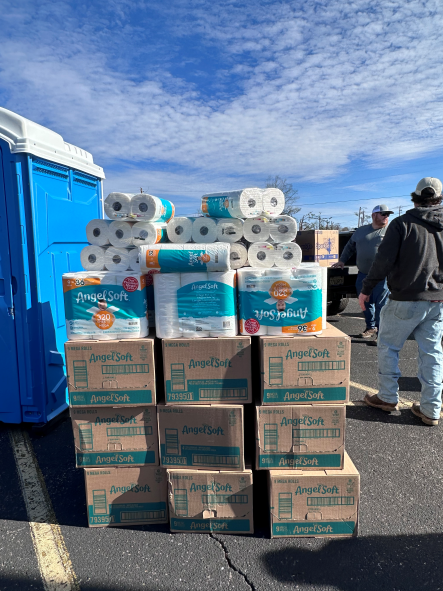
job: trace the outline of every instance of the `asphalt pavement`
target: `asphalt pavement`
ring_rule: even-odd
[[[255,473],[254,490],[255,534],[251,536],[231,536],[216,534],[170,534],[167,526],[97,529],[87,528],[83,471],[75,468],[72,432],[69,420],[62,421],[43,437],[30,433],[33,447],[80,589],[86,591],[170,591],[253,590],[262,591],[290,589],[310,590],[409,591],[442,589],[441,560],[443,553],[443,508],[442,425],[433,428],[424,426],[404,404],[402,409],[391,414],[356,404],[347,408],[346,448],[361,474],[361,499],[359,537],[352,539],[269,539],[266,472]],[[7,426],[0,426],[0,590],[21,589],[45,590],[40,574]],[[377,347],[357,337],[365,326],[356,300],[352,300],[345,312],[328,320],[352,338],[351,381],[364,387],[376,388],[377,364]],[[417,377],[417,347],[414,340],[409,340],[401,353],[400,394],[403,402],[419,400],[420,385]],[[355,402],[361,401],[365,393],[361,388],[351,387],[351,399]]]

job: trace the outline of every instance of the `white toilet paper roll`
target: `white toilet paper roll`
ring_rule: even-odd
[[[109,240],[112,245],[117,248],[127,248],[133,245],[132,228],[134,224],[133,222],[125,221],[113,221],[109,226],[108,232],[109,236]]]
[[[285,198],[284,194],[279,188],[270,187],[263,190],[263,196],[262,194],[263,204],[263,212],[264,212],[272,216],[276,216],[282,213],[285,205]]]
[[[109,237],[108,229],[111,222],[108,220],[96,219],[89,222],[86,227],[86,233],[87,241],[92,245],[101,246],[110,245]]]
[[[115,272],[124,272],[130,269],[131,259],[131,251],[128,249],[112,247],[112,246],[106,250],[105,257],[105,266],[108,271]]]
[[[205,318],[200,320],[193,317],[188,319],[184,318],[180,318],[180,328],[183,338],[202,338],[210,336],[209,330],[204,330],[210,328]],[[207,281],[208,279],[208,272],[198,272],[196,273],[182,273],[180,276],[181,287]]]
[[[106,248],[94,245],[90,245],[82,249],[80,256],[82,268],[86,271],[101,271],[105,269],[105,256]]]
[[[282,243],[274,245],[275,253],[275,265],[279,268],[296,268],[300,265],[302,257],[302,251],[299,245],[292,242]]]
[[[284,242],[291,242],[296,239],[297,231],[297,223],[295,219],[289,216],[278,216],[270,219],[270,237],[273,241],[277,243]]]
[[[134,194],[114,192],[109,194],[106,198],[104,202],[104,209],[107,216],[112,220],[118,219],[123,220],[130,218],[131,210],[131,200]]]
[[[270,220],[265,216],[257,216],[259,217],[252,218],[245,220],[243,228],[243,232],[245,239],[252,243],[259,242],[264,242],[268,241],[270,234]]]
[[[274,247],[270,244],[266,242],[256,242],[258,243],[251,244],[248,250],[248,261],[251,267],[271,268],[274,265],[275,257]]]
[[[192,230],[193,222],[195,218],[179,217],[175,217],[167,223],[167,235],[170,242],[178,244],[182,244],[186,243],[191,242],[192,238]]]
[[[135,220],[166,222],[173,218],[175,211],[174,205],[169,201],[144,193],[140,193],[133,196],[131,202],[131,215]]]
[[[216,320],[222,323],[223,329],[218,331],[210,331],[209,336],[212,337],[235,337],[238,333],[238,329],[236,313],[236,300],[235,302],[233,312],[233,314],[228,316],[222,316]],[[223,272],[225,273],[217,272],[208,272],[208,281],[213,281],[227,285],[233,289],[235,298],[236,294],[236,271]]]
[[[140,254],[137,247],[129,250],[129,265],[128,270],[137,271],[135,272],[140,272]]]
[[[244,266],[247,262],[247,255],[248,255],[246,247],[241,243],[232,243],[231,246],[230,257],[230,261],[231,269],[238,269]]]
[[[210,218],[206,217],[195,218],[192,228],[192,240],[196,243],[214,243],[217,239],[217,228],[216,221]]]
[[[159,273],[153,275],[154,283],[155,319],[156,336],[159,338],[180,338],[182,334],[179,327],[178,309],[177,300],[177,293],[181,286],[179,273]]]
[[[131,230],[132,236],[132,244],[135,246],[141,246],[147,244],[154,244],[167,241],[167,234],[166,229],[167,225],[165,223],[151,222],[138,222],[133,225]]]
[[[241,190],[207,194],[202,197],[202,212],[210,217],[237,218],[250,218],[255,217],[261,214],[263,210],[263,204],[262,189],[256,188],[248,188]]]
[[[236,218],[228,219],[230,218],[217,218],[217,237],[218,241],[223,242],[235,243],[243,237],[243,220]]]
[[[255,318],[251,317],[245,312],[248,294],[255,292],[260,291],[261,286],[260,282],[262,277],[264,277],[264,269],[258,268],[243,268],[237,270],[239,306],[239,330],[240,334],[248,336],[263,336],[268,334],[268,327],[262,324]]]

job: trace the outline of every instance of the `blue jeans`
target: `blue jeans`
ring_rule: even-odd
[[[420,409],[428,417],[432,419],[440,419],[443,370],[443,354],[441,342],[443,334],[443,303],[424,301],[399,301],[389,300],[381,313],[381,322],[378,337],[378,378],[379,388],[378,397],[385,402],[397,404],[398,400],[398,379],[401,375],[398,365],[399,352],[402,348],[409,335],[413,334],[418,345],[419,352],[418,365],[418,375],[421,385],[421,394]]]
[[[373,290],[369,300],[366,304],[366,310],[364,311],[364,315],[367,329],[376,327],[378,330],[380,323],[380,313],[388,298],[389,292],[386,281],[385,279],[377,284]],[[363,281],[366,277],[368,275],[359,271],[357,276],[356,285],[357,294],[358,296],[361,292]]]

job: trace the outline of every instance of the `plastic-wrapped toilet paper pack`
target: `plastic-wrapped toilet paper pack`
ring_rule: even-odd
[[[264,189],[262,194],[263,204],[263,212],[271,216],[277,216],[281,214],[284,208],[285,204],[285,198],[284,194],[279,188],[269,187]]]
[[[184,244],[192,241],[192,229],[193,223],[195,218],[181,217],[175,217],[167,223],[167,235],[170,242],[177,244]]]
[[[155,327],[155,305],[153,276],[158,272],[154,270],[144,275],[146,286],[147,308],[148,327]]]
[[[134,222],[126,221],[113,221],[109,226],[108,233],[110,242],[113,247],[120,248],[127,248],[133,246],[132,229]]]
[[[256,188],[248,188],[241,190],[215,193],[207,194],[202,197],[202,204],[201,208],[203,213],[211,217],[234,218],[250,218],[255,217],[261,214],[263,210],[263,204],[262,189]]]
[[[177,273],[159,274],[154,274],[155,321],[157,338],[200,338],[204,336],[233,336],[237,335],[236,308],[235,271],[229,271],[225,273],[204,273],[181,274]]]
[[[320,268],[311,268],[283,270],[255,268],[237,270],[239,286],[239,313],[240,333],[246,335],[266,334],[291,336],[320,334],[322,330],[322,276]]]
[[[243,236],[243,220],[236,218],[217,218],[217,240],[221,242],[226,242],[233,243],[239,241]]]
[[[146,193],[140,193],[133,196],[131,200],[131,216],[134,220],[147,221],[154,221],[166,223],[173,218],[175,211],[175,207],[170,201],[153,196]]]
[[[101,246],[105,246],[110,244],[109,237],[108,228],[111,222],[109,220],[95,219],[87,223],[86,229],[86,233],[87,241],[92,245]]]
[[[168,224],[155,222],[136,222],[132,227],[131,231],[132,233],[132,244],[138,247],[147,244],[154,244],[168,241],[166,228]]]
[[[131,265],[138,256],[138,250],[134,249],[117,248],[111,246],[106,249],[104,260],[105,267],[108,271],[115,272],[124,272],[131,269]]]
[[[251,267],[255,267],[270,268],[274,266],[275,258],[274,246],[267,242],[257,242],[250,245],[248,249],[248,261]]]
[[[193,242],[198,243],[212,243],[216,242],[217,238],[217,225],[216,220],[206,217],[199,217],[194,220],[192,228],[192,238]]]
[[[151,269],[156,269],[162,273],[175,273],[205,271],[218,271],[222,272],[230,270],[230,244],[226,243],[215,243],[213,244],[156,244],[139,247],[141,271],[147,274]]]
[[[296,239],[297,231],[297,223],[295,219],[290,216],[284,216],[277,216],[270,219],[270,237],[273,241],[277,243],[284,242],[291,242]]]
[[[90,245],[82,249],[80,256],[81,264],[84,270],[89,271],[101,271],[105,269],[105,257],[106,247],[103,247],[94,245]]]
[[[245,266],[247,262],[247,253],[248,255],[247,248],[241,243],[231,243],[230,256],[230,261],[231,269],[238,269]]]
[[[62,278],[63,284],[65,311],[67,334],[69,340],[112,340],[117,339],[140,338],[147,336],[148,328],[145,278],[138,273],[80,272],[64,274]]]
[[[131,213],[131,200],[134,194],[114,192],[109,194],[106,198],[104,202],[104,210],[107,216],[112,220],[118,219],[119,220],[123,220],[130,219]]]
[[[270,220],[265,216],[259,216],[245,220],[243,228],[243,233],[246,240],[252,243],[261,242],[265,242],[269,240],[270,234]]]
[[[282,243],[274,245],[274,260],[275,266],[283,269],[286,268],[290,268],[299,267],[300,263],[302,259],[302,251],[299,245],[292,242]]]

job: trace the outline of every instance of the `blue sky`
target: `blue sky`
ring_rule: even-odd
[[[211,2],[204,0],[169,0],[148,2],[120,0],[36,2],[0,0],[0,105],[59,132],[65,140],[92,152],[95,162],[106,170],[105,192],[143,190],[175,201],[178,213],[193,213],[199,208],[199,199],[204,192],[264,185],[269,174],[285,177],[298,189],[302,213],[319,211],[344,225],[355,224],[354,211],[383,202],[394,208],[409,208],[409,194],[422,176],[443,177],[443,84],[441,75],[443,59],[443,4],[438,0],[310,0],[280,1],[254,0]]]

